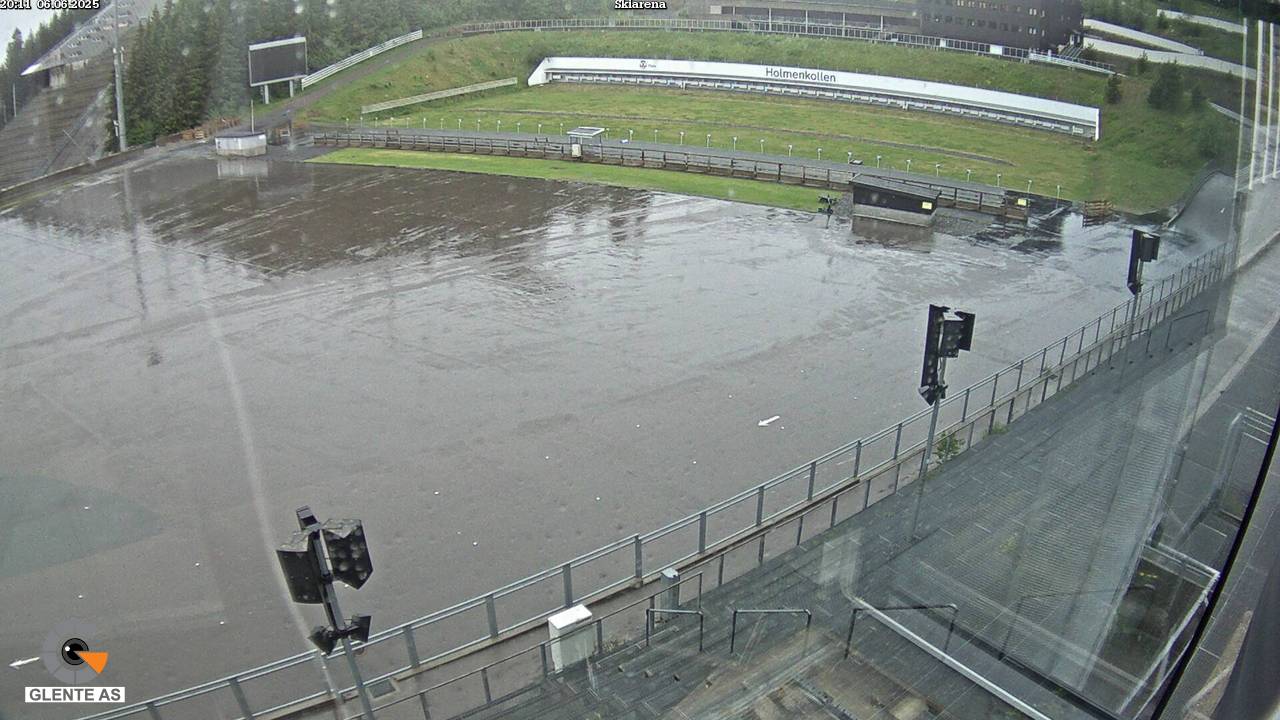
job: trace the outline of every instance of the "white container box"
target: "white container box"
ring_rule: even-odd
[[[552,663],[555,671],[560,671],[589,657],[594,649],[594,636],[591,631],[592,613],[583,605],[576,605],[551,616],[548,620],[548,625]]]

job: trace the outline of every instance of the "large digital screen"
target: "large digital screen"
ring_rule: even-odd
[[[251,87],[307,76],[306,37],[296,37],[249,45],[249,83]]]

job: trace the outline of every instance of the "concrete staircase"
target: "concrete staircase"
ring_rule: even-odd
[[[72,72],[66,85],[60,88],[46,88],[27,102],[16,118],[0,130],[0,189],[88,161],[101,155],[106,136],[107,91],[112,79],[112,67],[108,57],[98,57],[83,68]]]

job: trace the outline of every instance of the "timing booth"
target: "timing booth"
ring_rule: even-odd
[[[938,191],[886,178],[861,175],[855,175],[851,182],[851,195],[853,202],[853,216],[864,217],[920,226],[932,225],[940,194]]]

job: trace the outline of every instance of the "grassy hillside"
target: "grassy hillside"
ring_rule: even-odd
[[[523,82],[541,59],[551,55],[633,57],[783,64],[952,82],[1095,105],[1102,102],[1105,79],[1099,75],[964,54],[864,43],[780,36],[712,33],[582,31],[578,32],[523,32],[476,36],[435,42],[423,41],[421,51],[407,61],[338,91],[316,104],[309,114],[317,118],[342,119],[362,105],[515,75]],[[341,73],[325,83],[341,83]]]
[[[651,32],[586,32],[578,33],[514,33],[456,39],[424,45],[407,60],[342,87],[341,75],[328,81],[339,86],[308,110],[310,119],[358,124],[360,105],[504,77],[524,78],[544,56],[561,54],[679,58],[789,64],[938,80],[1047,97],[1103,108],[1103,140],[1097,144],[1059,135],[925,113],[893,111],[848,104],[723,93],[591,86],[522,87],[407,108],[378,117],[378,122],[451,127],[496,130],[533,132],[541,122],[545,133],[580,124],[610,127],[611,136],[650,141],[676,142],[682,130],[687,144],[705,145],[707,133],[716,147],[729,147],[736,135],[739,150],[759,150],[763,138],[765,153],[815,156],[822,147],[824,159],[843,159],[848,152],[872,166],[878,154],[885,166],[940,174],[994,183],[999,172],[1003,186],[1025,189],[1030,179],[1033,191],[1075,199],[1110,198],[1123,208],[1141,211],[1155,209],[1175,200],[1206,158],[1194,139],[1208,126],[1224,132],[1230,121],[1206,109],[1170,114],[1155,111],[1144,102],[1154,75],[1124,78],[1122,102],[1104,104],[1104,76],[970,55],[850,42],[769,36]]]

